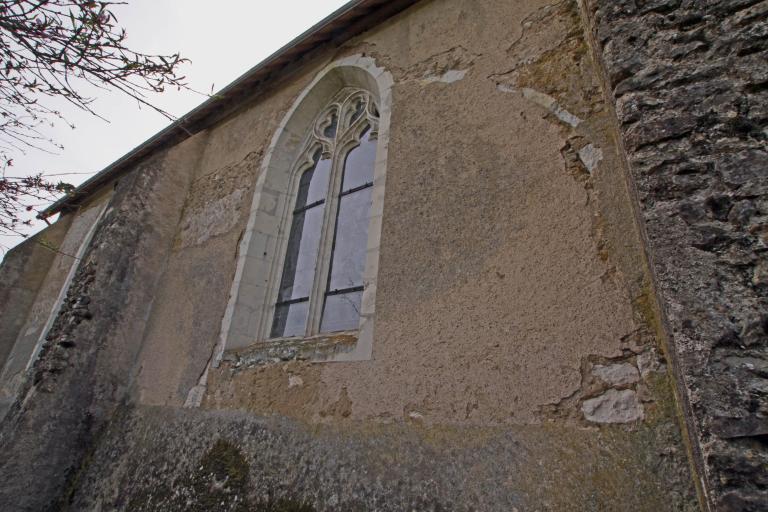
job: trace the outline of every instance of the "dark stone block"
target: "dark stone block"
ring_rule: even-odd
[[[764,435],[768,435],[768,422],[765,417],[747,416],[749,417],[731,418],[718,417],[714,419],[712,426],[712,432],[724,439],[743,437],[750,437]]]

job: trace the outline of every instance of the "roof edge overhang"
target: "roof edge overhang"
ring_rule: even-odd
[[[279,77],[284,75],[300,60],[322,45],[329,43],[340,44],[369,29],[405,9],[420,0],[351,0],[278,50],[216,93],[207,100],[81,184],[73,191],[55,202],[40,213],[37,218],[44,219],[75,206],[101,187],[119,177],[140,161],[158,151],[176,144],[211,126],[231,111],[234,105],[243,98],[253,96]]]

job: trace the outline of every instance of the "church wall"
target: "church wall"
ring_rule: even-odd
[[[182,406],[191,387],[195,385],[208,364],[219,336],[222,318],[234,276],[239,240],[245,227],[258,169],[265,149],[280,118],[301,88],[301,83],[296,83],[286,90],[267,94],[268,98],[278,96],[274,101],[260,101],[221,125],[196,135],[199,142],[189,170],[191,182],[179,226],[174,239],[169,264],[149,321],[135,393],[142,404]],[[189,299],[179,302],[180,295]]]
[[[4,415],[7,407],[16,399],[26,374],[39,353],[45,341],[45,337],[62,305],[68,287],[80,260],[89,242],[95,226],[108,200],[108,194],[101,194],[65,217],[61,225],[51,229],[53,237],[49,237],[48,232],[39,234],[35,242],[44,244],[54,257],[33,301],[30,305],[26,318],[14,341],[0,372],[0,400],[3,404],[0,415]],[[60,241],[55,242],[55,233],[62,232],[67,231]],[[23,303],[13,305],[18,309]]]
[[[460,510],[565,509],[695,510],[697,504],[659,335],[658,323],[613,123],[574,3],[443,0],[422,3],[337,49],[322,50],[318,57],[218,125],[197,136],[190,188],[148,322],[132,395],[134,404],[111,426],[74,499],[80,508],[110,505],[129,510],[173,510],[188,501],[225,503],[221,509],[305,501],[319,510],[360,509],[401,510],[407,507]],[[181,409],[188,394],[213,360],[257,174],[276,127],[296,97],[323,66],[343,56],[368,55],[393,75],[394,85],[373,359],[349,363],[265,362],[249,357],[248,348],[226,352],[222,363],[208,372],[206,392],[200,409]],[[118,453],[122,464],[115,471],[107,454]]]
[[[23,390],[27,399],[0,428],[0,443],[8,456],[0,465],[6,484],[0,491],[0,508],[68,510],[699,510],[662,335],[663,331],[634,215],[620,139],[575,1],[436,0],[424,1],[337,48],[319,48],[305,64],[216,125],[146,160],[121,178],[71,288],[34,378]],[[372,359],[353,362],[263,361],[244,348],[227,350],[217,363],[217,345],[260,165],[279,123],[300,93],[329,62],[356,54],[374,58],[394,79]],[[200,407],[182,407],[203,376],[206,387]],[[63,411],[45,436],[36,435],[50,421],[49,410]],[[88,297],[87,319],[76,309]]]
[[[331,54],[227,122],[210,130],[175,242],[163,298],[156,299],[144,359],[155,362],[155,374],[167,377],[168,362],[151,355],[154,343],[175,343],[173,354],[189,350],[190,335],[208,350],[191,375],[201,374],[216,340],[233,273],[238,239],[244,227],[259,164],[280,119],[298,93],[327,61],[364,51],[394,73],[395,87],[380,275],[382,282],[376,305],[383,318],[376,326],[374,362],[306,365],[291,363],[311,381],[315,371],[326,395],[293,414],[317,420],[322,401],[335,402],[343,393],[369,393],[376,382],[411,368],[433,372],[413,400],[414,404],[455,381],[455,370],[466,376],[470,389],[486,389],[472,413],[481,422],[533,421],[540,407],[571,395],[581,380],[581,357],[618,358],[634,333],[645,320],[643,308],[632,303],[644,300],[642,260],[623,183],[623,176],[597,80],[573,10],[543,5],[511,8],[519,23],[507,27],[507,44],[477,36],[502,7],[496,4],[477,10],[459,2],[449,7],[428,4]],[[359,418],[407,418],[407,403],[383,388],[379,397],[359,396]],[[139,391],[150,405],[182,405],[191,382],[188,378],[164,391],[146,367],[139,381]],[[434,420],[466,423],[467,396],[460,392],[454,403],[435,404]],[[237,382],[276,370],[258,368],[223,379],[230,392],[209,393],[209,401],[237,399]],[[450,84],[436,79],[451,70],[465,72],[464,78]],[[542,378],[544,368],[561,367],[560,379]],[[286,385],[277,393],[288,393],[286,368],[274,376]],[[175,301],[181,292],[210,300]],[[288,404],[293,400],[270,393],[269,401]],[[542,385],[533,396],[525,384],[539,380]],[[416,390],[404,376],[396,386]],[[542,308],[550,309],[552,317],[542,322]],[[364,410],[370,403],[380,404],[384,410]],[[440,43],[447,24],[451,37]],[[183,319],[178,325],[169,325],[167,318]]]

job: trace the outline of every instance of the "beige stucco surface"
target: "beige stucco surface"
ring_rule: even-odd
[[[171,258],[149,322],[136,393],[142,404],[180,406],[213,355],[233,276],[239,237],[243,231],[261,158],[283,114],[321,67],[341,56],[365,54],[392,73],[395,81],[372,361],[349,363],[287,363],[233,371],[226,364],[210,373],[205,407],[240,408],[259,413],[278,413],[315,423],[338,419],[487,425],[536,423],[563,416],[576,418],[591,365],[614,358],[637,365],[636,355],[654,347],[636,348],[653,339],[645,316],[642,258],[613,132],[574,6],[541,2],[473,2],[451,0],[422,3],[336,50],[328,52],[247,105],[229,119],[174,148],[169,154],[194,175]]]

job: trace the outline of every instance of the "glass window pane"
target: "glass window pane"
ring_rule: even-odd
[[[329,176],[331,165],[331,159],[320,160],[320,150],[314,156],[316,164],[314,168],[307,171],[302,175],[299,187],[299,191],[295,208],[300,208],[306,205],[325,199],[329,180]]]
[[[323,313],[321,328],[321,332],[332,332],[357,329],[359,325],[360,311],[360,307],[362,295],[362,291],[357,291],[344,294],[334,295],[326,297]]]
[[[315,270],[318,247],[322,223],[324,205],[319,205],[293,215],[291,229],[278,299],[278,302],[306,297],[310,294]]]
[[[309,303],[309,301],[285,305],[280,305],[275,308],[275,314],[271,333],[271,337],[278,337],[301,336],[305,334],[308,314],[308,309]]]
[[[369,215],[371,205],[372,187],[368,188],[340,197],[336,228],[328,287],[328,291],[348,288],[363,285],[363,277],[367,247]]]
[[[346,125],[351,125],[359,119],[360,119],[365,109],[366,104],[364,98],[357,98],[354,102],[350,108],[349,117],[349,121]]]
[[[356,147],[347,155],[345,163],[342,191],[346,191],[371,182],[373,181],[376,150],[376,140],[370,140],[371,129],[369,128],[361,139],[360,145]]]
[[[331,114],[330,121],[323,131],[323,135],[331,139],[333,139],[336,135],[337,128],[338,124],[338,118],[335,112]]]

